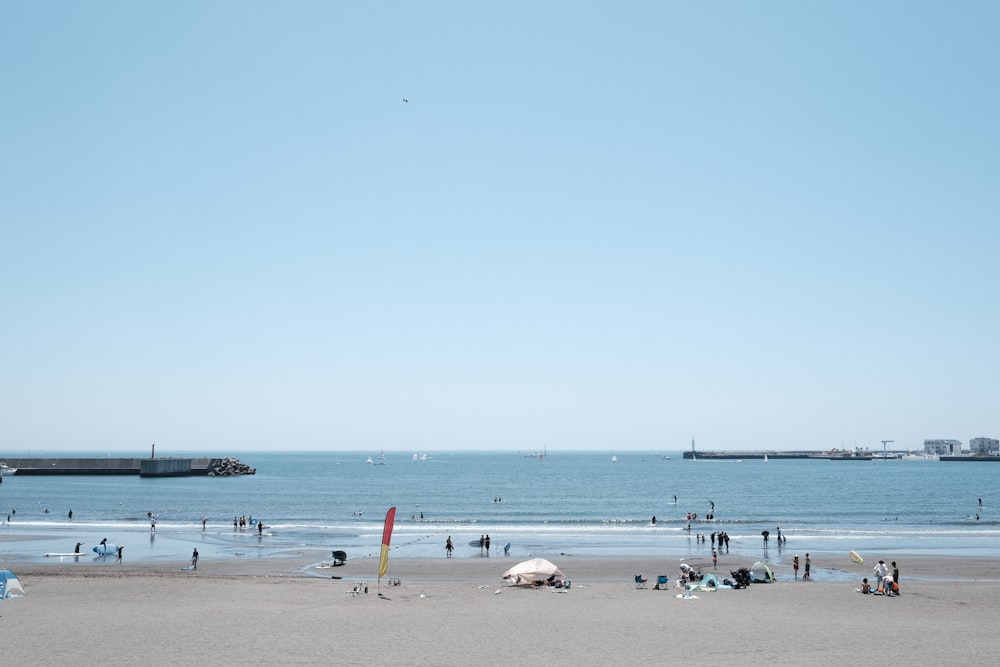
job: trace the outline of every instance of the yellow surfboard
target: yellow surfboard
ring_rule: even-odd
[[[864,560],[856,551],[852,550],[850,552],[850,557],[858,564],[863,564]]]

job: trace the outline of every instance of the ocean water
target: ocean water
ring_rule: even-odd
[[[766,560],[780,565],[805,552],[846,555],[851,548],[867,556],[902,558],[909,554],[1000,556],[1000,516],[996,509],[1000,464],[921,461],[839,462],[820,460],[687,461],[677,452],[627,452],[607,453],[554,451],[541,458],[518,452],[428,452],[425,460],[411,452],[375,452],[227,453],[258,470],[252,477],[143,479],[130,476],[4,477],[0,489],[0,519],[11,518],[0,526],[0,559],[8,563],[46,560],[44,552],[70,552],[79,540],[89,559],[99,559],[89,551],[103,538],[125,546],[126,560],[185,562],[196,546],[204,559],[280,558],[314,549],[318,561],[340,548],[352,559],[378,557],[386,509],[397,507],[392,557],[443,558],[445,538],[452,536],[458,558],[486,557],[473,542],[486,533],[492,537],[491,557],[521,558],[537,556],[662,556],[668,560],[710,558],[709,533],[725,530],[730,536],[730,560]],[[235,515],[262,519],[267,530],[233,529]],[[772,533],[769,549],[764,549],[761,530]],[[151,531],[147,511],[157,515],[156,532]],[[778,527],[788,540],[780,547],[775,539]],[[687,513],[698,514],[688,530]],[[714,503],[714,521],[704,520]]]

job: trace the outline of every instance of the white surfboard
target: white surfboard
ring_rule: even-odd
[[[84,556],[85,554],[81,552],[70,552],[68,553],[45,553],[43,557],[75,557]]]

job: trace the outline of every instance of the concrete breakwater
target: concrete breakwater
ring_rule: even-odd
[[[216,458],[208,457],[186,458],[173,458],[108,457],[104,458],[6,458],[2,460],[11,468],[17,468],[16,476],[45,475],[138,475],[142,477],[212,476],[229,476],[255,474],[256,470],[234,458]]]

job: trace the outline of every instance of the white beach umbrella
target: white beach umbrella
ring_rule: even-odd
[[[556,565],[545,559],[535,558],[518,564],[512,567],[503,574],[502,578],[516,584],[525,583],[531,583],[539,581],[547,581],[554,576],[554,580],[563,580],[565,576]]]

